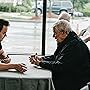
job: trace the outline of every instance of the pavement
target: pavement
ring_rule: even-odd
[[[4,47],[7,52],[8,50],[8,52],[13,50],[14,51],[18,50],[16,51],[19,52],[23,52],[24,49],[24,53],[27,52],[28,52],[32,51],[37,50],[38,53],[39,51],[38,47],[37,49],[37,44],[34,45],[34,44],[28,43],[30,41],[26,41],[31,39],[32,39],[31,41],[33,42],[31,43],[35,42],[33,41],[33,37],[36,33],[38,36],[41,32],[40,33],[41,28],[40,27],[42,26],[40,26],[43,19],[41,15],[41,17],[29,16],[23,16],[19,13],[6,13],[0,12],[0,16],[1,18],[8,19],[10,22],[11,20],[12,25],[10,29],[11,29],[9,33],[10,33],[10,39],[9,36],[7,42],[7,46],[5,42],[5,47]],[[76,17],[78,18],[71,19],[71,23],[73,30],[81,30],[87,28],[90,24],[90,18],[88,17]],[[57,21],[57,18],[59,17],[47,17],[46,20],[47,24],[48,22],[47,29],[51,29],[50,28],[55,21]],[[48,42],[48,47],[50,47],[52,48],[50,49],[48,53],[52,53],[52,51],[55,47],[51,47],[52,46],[53,40],[51,40],[49,44]],[[24,39],[26,39],[23,41],[25,42],[20,43],[20,45],[17,44],[17,37],[19,41],[20,38],[20,42],[22,41],[23,35],[26,35]],[[50,34],[52,32],[48,32],[47,36],[48,35],[49,35],[48,37],[51,35],[52,37],[52,34]],[[90,42],[87,43],[87,44],[90,49]],[[27,26],[22,27],[22,25],[24,25],[25,23],[26,26],[26,23],[28,24],[27,25]],[[28,36],[28,33],[27,34],[28,31],[32,38]],[[18,24],[16,23],[15,27],[14,25],[14,22],[19,22],[18,23]],[[12,28],[14,28],[15,31],[12,32]],[[9,48],[6,47],[9,46],[13,46]],[[9,42],[8,41],[11,41],[11,37],[12,39],[12,42]],[[35,32],[36,28],[38,32]],[[29,31],[30,30],[32,30],[32,32],[30,32]],[[23,47],[22,45],[27,45]],[[27,32],[25,31],[24,28],[25,30],[26,28]],[[37,39],[36,36],[34,39]],[[26,22],[30,22],[31,23],[28,23]],[[29,27],[30,24],[31,27]],[[19,32],[19,34],[16,33]],[[49,37],[48,41],[50,39]],[[26,42],[25,43],[25,44],[22,43]],[[14,46],[17,45],[19,46]],[[36,24],[37,22],[37,26]],[[28,39],[29,37],[30,39]],[[24,21],[24,24],[23,23]],[[28,26],[28,29],[27,27]]]
[[[22,15],[19,13],[12,13],[4,12],[0,12],[0,18],[2,18],[6,19],[10,21],[19,22],[33,22],[31,23],[35,22],[39,23],[43,21],[43,16],[42,15],[37,17],[35,16],[26,16]],[[47,23],[55,23],[53,22],[57,21],[58,17],[59,16],[53,13],[47,13],[46,16],[47,17],[46,20]],[[84,20],[89,20],[85,17],[76,17],[72,20],[78,20],[76,19],[81,20],[82,18],[82,20],[86,19]]]
[[[19,13],[10,13],[4,12],[0,12],[0,18],[2,18],[6,19],[10,21],[23,22],[38,22],[36,23],[41,22],[42,22],[42,18],[43,20],[42,15],[38,17],[34,16],[24,16]],[[48,23],[52,22],[51,23],[56,21],[58,17],[57,15],[49,16],[51,15],[47,16],[46,22],[50,22]],[[51,18],[52,18],[52,19],[51,20]]]

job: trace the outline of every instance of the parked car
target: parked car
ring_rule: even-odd
[[[74,16],[78,17],[82,17],[83,15],[83,13],[78,11],[74,11],[73,14]]]
[[[52,8],[52,12],[56,14],[59,14],[63,11],[65,11],[72,15],[73,15],[73,5],[71,1],[54,1],[51,8]]]
[[[55,2],[51,2],[51,11],[54,13],[59,15],[62,11],[65,11],[72,15],[73,15],[73,5],[71,1],[53,1]],[[37,4],[37,11],[38,15],[43,13],[43,1],[38,1]],[[49,9],[50,2],[48,1],[47,1],[47,12]],[[35,3],[32,7],[33,12],[35,12],[36,9],[34,8],[36,8]]]

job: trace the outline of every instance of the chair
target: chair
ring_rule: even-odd
[[[90,82],[88,83],[86,83],[88,84],[79,90],[89,90],[90,86]]]

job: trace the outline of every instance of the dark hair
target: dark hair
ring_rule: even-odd
[[[9,26],[9,22],[7,20],[1,19],[0,20],[0,33],[4,25],[7,26]]]

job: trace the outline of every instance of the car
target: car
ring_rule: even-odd
[[[73,5],[71,1],[54,1],[51,7],[53,13],[58,14],[58,15],[63,11],[65,11],[72,15],[73,15]]]
[[[54,13],[59,15],[62,11],[65,11],[72,15],[73,15],[73,6],[72,2],[68,0],[69,1],[52,1],[51,4],[51,11]],[[43,1],[37,1],[37,13],[39,15],[43,13]],[[32,7],[33,12],[35,12],[36,11],[36,7],[35,3]],[[51,2],[47,1],[47,11],[49,11],[49,7],[50,3]]]
[[[83,15],[83,13],[78,11],[74,11],[73,14],[74,16],[78,17],[82,17]]]

